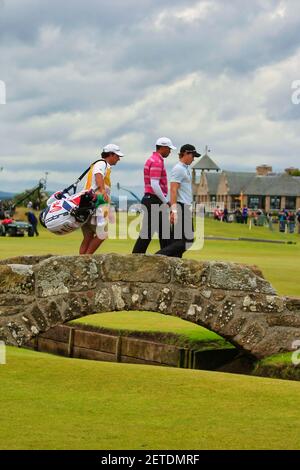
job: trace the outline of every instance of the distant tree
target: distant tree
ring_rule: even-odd
[[[296,168],[288,168],[284,171],[291,176],[300,176],[300,169]]]

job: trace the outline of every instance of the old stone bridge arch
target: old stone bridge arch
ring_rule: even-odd
[[[0,261],[0,339],[11,345],[23,345],[31,338],[57,325],[79,317],[102,311],[133,310],[143,310],[178,316],[189,321],[203,326],[225,338],[244,351],[259,358],[282,351],[289,351],[293,349],[293,342],[300,339],[300,299],[279,297],[270,284],[256,268],[232,263],[218,262],[202,262],[147,255],[129,255],[103,254],[91,256],[68,256],[22,257]]]

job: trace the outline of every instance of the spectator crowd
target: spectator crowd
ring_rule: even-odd
[[[262,209],[254,210],[250,210],[247,206],[239,207],[230,213],[225,205],[223,210],[218,205],[213,211],[213,219],[227,223],[234,222],[242,224],[247,224],[249,219],[257,226],[269,225],[270,230],[274,230],[274,224],[278,224],[279,231],[282,232],[295,233],[297,227],[297,233],[300,234],[300,208],[296,211],[284,209],[279,211],[273,212],[272,211],[266,212]]]

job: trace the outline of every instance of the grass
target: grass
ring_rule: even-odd
[[[254,369],[253,373],[258,376],[273,377],[285,379],[290,380],[295,380],[300,381],[300,367],[299,362],[300,356],[299,352],[287,352],[285,353],[277,354],[265,358],[257,362]]]
[[[86,325],[97,328],[102,328],[116,330],[125,334],[135,332],[146,332],[178,335],[178,339],[175,344],[187,344],[191,347],[200,347],[199,343],[210,343],[215,346],[222,347],[229,347],[229,343],[215,333],[195,324],[188,322],[176,317],[172,317],[153,312],[141,311],[123,311],[121,312],[94,314],[74,320],[70,323],[81,325]],[[164,338],[169,342],[174,342],[175,338]]]
[[[144,450],[155,449],[300,449],[298,428],[300,399],[300,383],[201,371],[123,364],[116,364],[70,359],[9,347],[7,353],[7,364],[0,366],[1,391],[0,412],[2,425],[0,429],[0,449],[140,449]]]
[[[261,365],[288,365],[292,365],[292,358],[293,352],[285,352],[287,353],[282,353],[270,356],[266,358],[259,361]],[[299,359],[300,355],[298,355]]]
[[[196,449],[300,449],[298,425],[300,399],[300,383],[247,376],[171,368],[109,363],[70,359],[9,347],[7,351],[7,365],[0,365],[1,398],[0,405],[0,449]],[[225,260],[258,265],[281,295],[299,295],[299,245],[277,245],[247,242],[207,241],[203,250],[188,253],[185,257],[201,260]],[[118,312],[91,316],[97,326],[133,329],[169,331],[197,338],[215,334],[180,319],[148,312]],[[0,258],[29,254],[77,255],[81,237],[80,231],[60,238],[42,229],[38,238],[0,238]],[[247,236],[298,241],[300,236],[272,233],[263,227],[254,227],[251,231],[245,226],[234,224],[227,225],[211,220],[205,220],[206,235],[236,237]],[[126,240],[108,240],[98,252],[130,253],[134,242]],[[149,249],[153,254],[158,248],[158,242],[154,241]]]

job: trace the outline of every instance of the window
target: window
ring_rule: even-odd
[[[270,201],[270,209],[273,210],[280,210],[281,201],[281,197],[277,196],[271,196]]]
[[[255,210],[261,208],[261,198],[258,196],[249,196],[248,199],[248,207],[251,209]]]
[[[296,197],[288,196],[286,198],[285,207],[286,209],[291,210],[295,210],[296,208]]]

